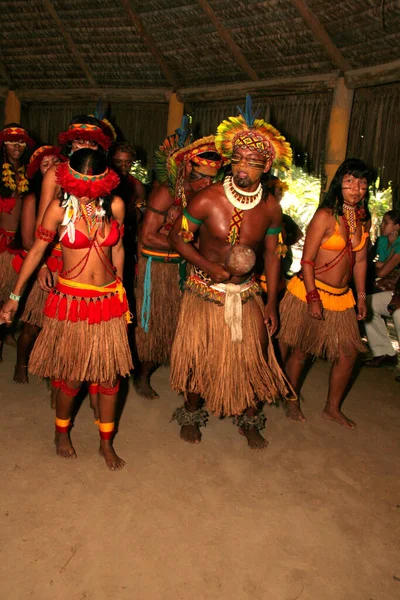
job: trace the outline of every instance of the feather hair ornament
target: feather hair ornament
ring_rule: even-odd
[[[60,226],[65,226],[66,228],[59,238],[60,242],[68,231],[68,237],[72,245],[75,241],[75,223],[77,219],[80,215],[79,200],[75,195],[64,192],[64,199],[61,205],[62,208],[65,208],[65,212],[63,220]]]
[[[190,143],[192,135],[190,130],[188,117],[185,114],[182,119],[181,126],[171,135],[166,138],[155,152],[154,157],[154,169],[157,180],[160,184],[164,184],[170,181],[170,175],[175,182],[176,178],[176,170],[170,174],[171,166],[171,158],[175,151],[183,148]]]

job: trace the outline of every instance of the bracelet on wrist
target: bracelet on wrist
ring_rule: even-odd
[[[318,290],[315,289],[306,294],[306,301],[308,304],[315,301],[321,302],[320,297]]]
[[[313,267],[315,267],[315,262],[307,260],[303,260],[303,258],[300,262],[301,265],[309,265]]]
[[[48,268],[46,263],[44,263],[40,266],[39,270],[43,269],[44,268]]]
[[[15,294],[11,292],[9,296],[10,299],[18,302],[20,301],[21,297],[20,295],[15,295]]]
[[[357,299],[363,299],[365,300],[367,296],[368,295],[364,292],[358,292],[357,295]]]

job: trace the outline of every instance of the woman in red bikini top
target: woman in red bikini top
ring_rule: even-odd
[[[118,176],[107,167],[105,156],[96,150],[84,149],[75,152],[67,162],[57,166],[56,177],[61,189],[61,198],[52,200],[45,213],[43,221],[36,231],[36,239],[25,260],[12,294],[0,314],[0,319],[9,323],[18,306],[18,301],[23,287],[39,264],[48,245],[58,233],[62,250],[63,270],[54,289],[49,293],[44,312],[44,323],[30,357],[28,370],[42,377],[49,377],[60,382],[56,403],[56,451],[59,456],[68,458],[76,456],[70,437],[70,423],[74,398],[83,382],[97,382],[99,398],[99,429],[101,441],[101,451],[109,468],[115,470],[124,467],[124,461],[117,456],[112,446],[119,376],[129,376],[132,365],[126,330],[130,315],[122,282],[124,255],[122,240],[125,211],[123,199],[111,195],[119,182]]]

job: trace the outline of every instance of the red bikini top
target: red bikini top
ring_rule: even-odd
[[[91,247],[91,241],[85,234],[78,230],[75,230],[75,240],[72,244],[67,231],[60,242],[64,247],[74,249],[83,249]],[[104,240],[99,243],[100,238],[98,237],[96,238],[100,247],[104,246],[108,247],[116,245],[123,234],[123,225],[120,230],[118,222],[115,220],[111,220],[111,229],[109,234]]]

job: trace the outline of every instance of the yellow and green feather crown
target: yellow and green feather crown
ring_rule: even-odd
[[[276,168],[286,169],[290,168],[292,161],[292,150],[289,144],[276,128],[266,122],[262,119],[256,119],[252,112],[252,104],[251,97],[247,94],[246,101],[246,106],[244,112],[239,108],[240,115],[236,117],[230,117],[222,122],[218,127],[215,139],[215,144],[218,152],[226,158],[231,159],[233,152],[234,146],[246,147],[259,152],[267,156],[272,162],[272,166]]]

